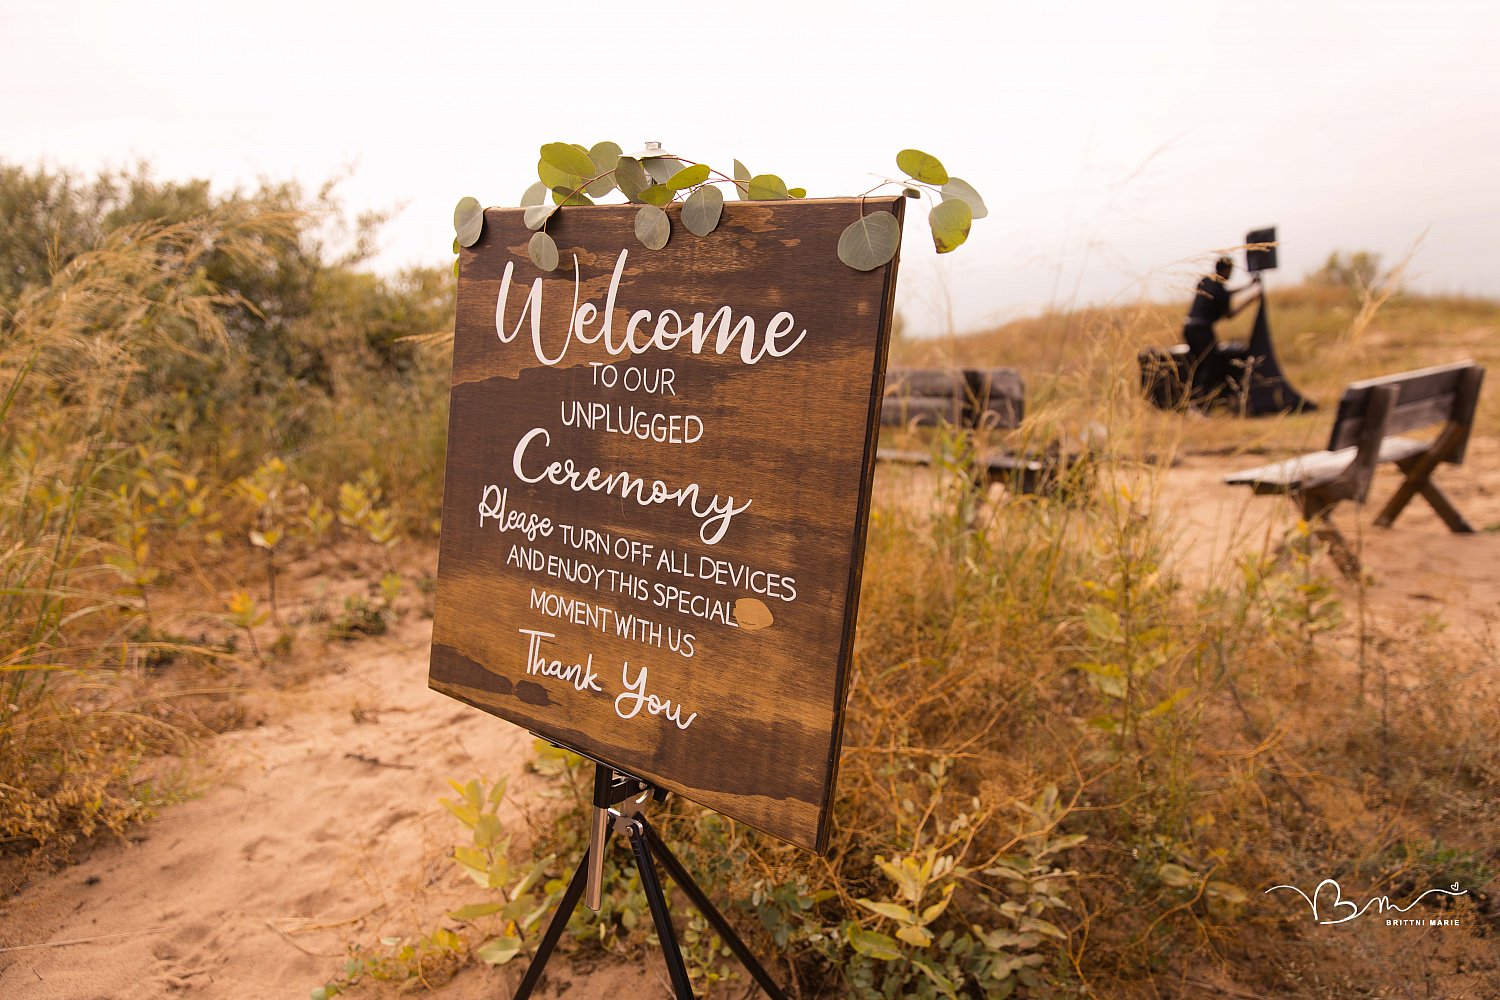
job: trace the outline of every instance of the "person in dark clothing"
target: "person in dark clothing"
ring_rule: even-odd
[[[1233,317],[1261,296],[1260,279],[1258,275],[1248,284],[1236,289],[1228,288],[1228,280],[1233,270],[1233,261],[1226,256],[1217,261],[1215,274],[1205,276],[1198,283],[1183,330],[1183,339],[1192,354],[1194,395],[1210,396],[1225,388],[1234,370],[1233,362],[1247,357],[1246,345],[1236,343],[1220,344],[1214,331],[1214,324],[1221,319]],[[1233,297],[1253,287],[1256,293],[1234,304]]]

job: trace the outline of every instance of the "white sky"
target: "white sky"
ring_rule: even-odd
[[[541,142],[614,140],[629,150],[652,138],[684,156],[727,168],[733,157],[825,197],[855,193],[894,168],[894,152],[908,145],[928,150],[981,191],[991,210],[957,254],[936,258],[920,211],[909,217],[899,304],[914,333],[969,329],[1040,308],[1137,298],[1145,291],[1186,297],[1205,256],[1263,225],[1279,225],[1283,282],[1302,276],[1335,248],[1377,250],[1391,263],[1418,247],[1410,269],[1419,288],[1498,295],[1493,244],[1500,222],[1500,4],[1457,0],[1182,2],[953,3],[597,3],[391,3],[0,0],[0,159],[90,170],[148,159],[162,178],[208,177],[225,189],[264,176],[318,182],[353,167],[341,190],[348,209],[405,206],[384,232],[378,269],[449,260],[452,203],[470,193],[489,205],[514,204],[530,181]]]

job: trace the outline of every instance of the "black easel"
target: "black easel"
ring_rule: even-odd
[[[671,878],[709,922],[771,1000],[787,1000],[786,996],[644,817],[643,807],[647,800],[664,801],[666,791],[596,761],[593,801],[595,816],[592,841],[574,873],[532,961],[515,994],[513,1000],[528,1000],[588,883],[591,907],[597,909],[604,856],[613,832],[624,832],[629,839],[677,1000],[695,1000],[655,864],[658,860]]]

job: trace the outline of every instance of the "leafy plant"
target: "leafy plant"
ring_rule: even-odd
[[[478,778],[463,784],[449,780],[460,798],[439,800],[471,833],[471,844],[454,849],[453,859],[478,887],[497,892],[499,901],[488,900],[464,906],[448,914],[452,918],[469,924],[498,917],[498,932],[483,942],[474,953],[489,965],[504,965],[521,952],[525,936],[555,904],[561,893],[560,889],[536,892],[555,857],[547,856],[522,867],[514,867],[509,856],[511,837],[503,828],[497,812],[506,792],[506,781],[502,779],[487,789]]]
[[[389,626],[388,617],[390,613],[388,607],[375,605],[360,593],[345,597],[342,613],[330,622],[327,630],[330,638],[347,641],[363,636],[377,636],[385,634]]]
[[[244,631],[249,639],[252,651],[258,663],[264,668],[265,663],[255,635],[255,628],[265,622],[269,616],[267,612],[261,609],[249,591],[240,590],[233,593],[227,602],[228,610],[227,621],[232,625]]]
[[[430,985],[443,979],[443,973],[451,974],[470,953],[467,943],[461,935],[449,928],[439,928],[411,939],[393,936],[383,937],[376,948],[352,947],[339,976],[310,991],[310,1000],[325,1000],[343,994],[364,981],[404,983],[419,980]]]
[[[521,197],[525,226],[535,232],[528,244],[528,256],[540,270],[551,272],[559,265],[558,247],[546,227],[562,206],[588,206],[616,191],[628,202],[639,205],[634,224],[635,238],[648,249],[661,250],[671,239],[671,220],[662,207],[681,200],[681,224],[696,236],[705,237],[718,228],[725,199],[721,187],[730,187],[740,200],[769,201],[806,198],[805,188],[790,187],[775,173],[754,174],[736,159],[731,174],[666,152],[653,142],[637,155],[625,155],[619,145],[605,140],[590,147],[562,142],[542,144],[537,169],[539,179]],[[862,193],[858,217],[840,234],[838,257],[851,268],[868,272],[892,260],[900,245],[900,224],[890,211],[864,212],[863,198],[885,186],[897,186],[911,199],[926,195],[934,202],[928,220],[937,253],[948,253],[965,243],[974,221],[987,217],[987,207],[972,185],[950,174],[939,159],[920,150],[906,149],[897,153],[896,164],[905,176],[884,181]],[[476,244],[483,232],[483,210],[476,198],[465,197],[455,206],[453,251]]]
[[[379,550],[388,571],[393,571],[391,552],[402,539],[393,507],[380,505],[384,496],[378,474],[372,469],[366,468],[355,481],[341,483],[338,491],[339,505],[337,516],[339,523],[360,533]]]
[[[292,479],[284,462],[278,457],[273,457],[260,465],[251,475],[237,478],[232,485],[233,489],[254,511],[255,526],[248,531],[248,538],[253,546],[265,551],[267,580],[271,618],[279,624],[280,618],[277,603],[275,553],[287,536],[288,507],[300,500],[299,494],[306,496],[306,487]]]

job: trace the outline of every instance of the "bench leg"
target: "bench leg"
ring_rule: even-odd
[[[1359,560],[1329,516],[1338,502],[1328,500],[1315,493],[1298,493],[1297,497],[1303,519],[1308,525],[1313,535],[1328,546],[1329,554],[1345,578],[1358,579],[1362,568]]]
[[[1436,448],[1421,456],[1396,463],[1406,477],[1375,519],[1376,526],[1389,527],[1415,495],[1421,494],[1453,533],[1473,533],[1474,529],[1458,511],[1451,501],[1430,478],[1438,462]]]
[[[1419,492],[1453,533],[1473,533],[1473,529],[1457,510],[1445,494],[1431,481],[1431,477],[1443,456],[1454,454],[1454,448],[1461,448],[1468,435],[1468,423],[1450,420],[1425,452],[1397,462],[1405,477],[1396,491],[1377,516],[1375,525],[1388,528],[1413,497]]]
[[[1417,458],[1397,462],[1398,468],[1406,475],[1395,492],[1385,504],[1375,520],[1375,525],[1381,527],[1389,527],[1426,482],[1432,471],[1435,461],[1428,462],[1433,453],[1429,452]]]

